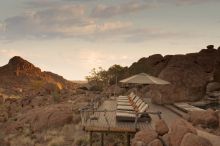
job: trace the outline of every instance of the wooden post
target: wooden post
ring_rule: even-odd
[[[101,146],[104,146],[104,133],[101,132]]]
[[[127,141],[127,146],[130,146],[130,134],[128,133],[126,133]]]
[[[90,137],[89,138],[90,146],[92,146],[92,142],[93,144],[92,139],[92,131],[90,131]]]

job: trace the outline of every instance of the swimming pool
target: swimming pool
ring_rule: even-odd
[[[194,106],[204,109],[209,109],[210,108],[216,110],[220,110],[220,103],[218,102],[211,102],[213,103],[209,103],[202,105],[194,105]]]

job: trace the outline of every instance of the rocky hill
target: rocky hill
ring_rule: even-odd
[[[9,63],[4,66],[0,67],[0,88],[2,88],[7,92],[13,93],[16,92],[16,94],[23,93],[28,93],[33,92],[37,93],[38,92],[42,92],[43,89],[51,88],[55,88],[59,89],[68,88],[72,83],[64,79],[63,77],[50,72],[42,72],[40,68],[36,67],[32,64],[26,60],[18,56],[15,56],[9,60]]]
[[[145,96],[151,97],[153,102],[158,103],[169,103],[181,101],[192,101],[200,99],[206,96],[206,86],[212,82],[220,82],[220,47],[216,50],[213,45],[209,45],[206,49],[202,49],[200,52],[187,54],[183,55],[171,55],[163,56],[159,54],[153,55],[146,58],[142,58],[138,61],[134,63],[126,69],[129,74],[125,76],[130,76],[139,73],[144,72],[171,82],[170,85],[161,86],[155,85],[151,85],[147,87],[147,95]],[[220,84],[218,83],[214,85],[220,86]]]

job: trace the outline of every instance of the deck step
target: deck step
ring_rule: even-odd
[[[165,107],[171,111],[185,119],[187,117],[187,113],[177,108],[173,105],[169,104],[170,105],[164,105],[164,107]]]

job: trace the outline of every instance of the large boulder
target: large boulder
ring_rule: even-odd
[[[15,132],[20,129],[24,129],[24,125],[30,125],[31,130],[34,131],[40,131],[44,129],[57,127],[62,126],[71,122],[73,117],[72,110],[72,105],[69,103],[65,103],[67,104],[59,104],[47,106],[48,107],[38,108],[32,109],[26,112],[21,114],[14,118],[15,120],[6,122],[4,126],[7,133],[11,133]]]
[[[217,56],[217,51],[218,50],[214,49],[214,45],[213,47],[207,47],[207,49],[202,49],[198,54],[195,61],[196,63],[197,64],[201,66],[204,72],[208,73],[212,73],[215,67],[215,63]],[[212,46],[211,44],[210,46]]]
[[[152,99],[152,102],[157,103],[163,104],[164,103],[171,103],[181,101],[193,101],[197,100],[201,98],[205,95],[205,89],[206,83],[209,79],[209,76],[204,71],[201,66],[195,63],[196,55],[194,54],[191,54],[187,55],[177,55],[172,57],[167,65],[165,69],[163,69],[159,75],[159,77],[172,83],[170,85],[160,86],[155,85],[151,86],[150,95]]]
[[[209,93],[215,91],[220,91],[220,82],[212,82],[208,84],[207,84],[206,88],[206,92]]]
[[[162,136],[169,132],[169,129],[165,121],[161,119],[160,120],[156,122],[155,127],[155,129],[158,134],[158,135]]]
[[[183,138],[181,143],[180,146],[212,146],[212,145],[209,140],[208,140],[204,138],[191,133],[187,133]]]
[[[162,136],[162,139],[166,146],[170,146],[170,134],[166,134]]]
[[[129,71],[131,75],[135,74],[145,72],[152,75],[157,76],[161,71],[162,70],[164,69],[171,56],[167,56],[163,57],[163,56],[159,54],[155,54],[155,55],[150,56],[147,58],[142,58],[137,62],[133,63],[129,68]]]
[[[217,60],[216,62],[216,65],[215,65],[215,71],[214,71],[214,81],[216,81],[216,82],[220,82],[220,59]],[[220,51],[219,51],[220,52]],[[219,54],[220,54],[220,53]],[[220,55],[219,56],[220,56]],[[220,57],[219,58],[220,58]]]
[[[163,146],[162,142],[158,139],[156,139],[154,140],[147,145],[149,146]]]
[[[219,126],[219,121],[218,116],[215,111],[211,110],[213,109],[207,109],[209,110],[201,111],[194,111],[190,112],[189,121],[193,123],[193,125],[200,125],[205,128],[215,128]]]
[[[132,141],[132,146],[137,146],[137,143],[140,143],[140,141],[145,145],[147,145],[151,142],[156,139],[158,135],[154,130],[148,129],[146,130],[144,130],[137,133],[136,134],[133,140]]]
[[[196,130],[191,124],[184,120],[180,119],[177,120],[173,123],[171,127],[170,138],[170,145],[173,146],[180,146],[182,140],[185,134],[190,133],[197,134],[197,131]]]

